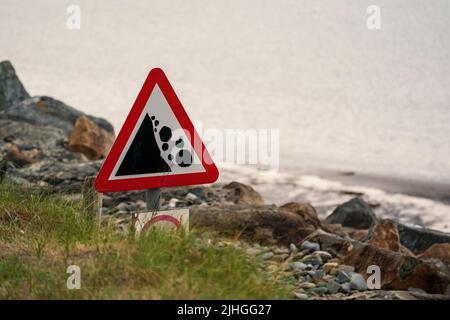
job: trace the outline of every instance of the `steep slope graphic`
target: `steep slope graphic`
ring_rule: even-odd
[[[149,116],[146,115],[140,127],[115,176],[121,176],[142,174],[172,172],[169,166],[161,156],[161,152],[155,138],[155,129]]]

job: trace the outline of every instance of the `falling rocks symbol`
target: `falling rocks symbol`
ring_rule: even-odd
[[[128,151],[117,172],[117,176],[133,175],[138,174],[170,172],[171,170],[169,166],[161,156],[154,134],[154,129],[153,124],[148,115],[146,115]]]

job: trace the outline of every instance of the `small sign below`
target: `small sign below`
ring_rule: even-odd
[[[136,236],[146,231],[153,226],[160,227],[166,229],[178,229],[183,228],[187,230],[189,229],[189,209],[183,208],[185,209],[176,209],[154,212],[148,212],[136,213],[133,218],[134,224],[135,224]]]

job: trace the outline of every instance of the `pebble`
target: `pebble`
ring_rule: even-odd
[[[336,262],[328,262],[323,265],[323,268],[326,273],[330,273],[331,270],[337,267],[338,267],[338,263]]]
[[[267,260],[272,258],[274,255],[274,253],[272,252],[267,252],[265,253],[261,256],[263,260]]]
[[[317,270],[315,271],[314,271],[312,276],[315,281],[318,281],[323,278],[324,274],[325,274],[323,270]]]
[[[128,203],[128,211],[132,212],[136,212],[137,210],[137,205],[135,203],[131,202],[132,203]]]
[[[351,279],[351,277],[344,271],[339,271],[337,275],[336,280],[337,282],[343,284],[341,283],[346,283],[350,281]]]
[[[179,203],[179,200],[175,198],[173,198],[169,200],[168,206],[171,208],[175,208],[177,203],[178,201]]]
[[[272,249],[272,253],[273,252],[276,254],[289,254],[289,250],[287,248],[283,248],[275,247]]]
[[[137,207],[142,210],[145,209],[146,209],[146,205],[145,201],[141,200],[138,200],[135,202]]]
[[[193,201],[198,199],[198,198],[195,194],[191,193],[187,193],[185,197],[186,200]]]
[[[311,251],[316,251],[320,250],[320,245],[317,243],[308,241],[304,241],[301,245],[302,250],[303,249],[307,249]]]
[[[129,206],[125,203],[121,202],[123,203],[118,204],[116,207],[117,210],[120,211],[128,212],[129,210]]]
[[[180,200],[176,202],[176,207],[179,208],[185,207],[189,204],[185,201]]]
[[[329,290],[325,287],[315,287],[317,288],[312,288],[311,291],[317,294],[322,295],[327,293],[328,291]]]
[[[338,268],[332,268],[328,273],[331,275],[336,276],[337,276],[337,275],[339,272]]]
[[[336,294],[339,290],[342,287],[335,281],[329,281],[327,284],[327,288],[329,292],[329,293],[334,294]]]
[[[341,290],[346,293],[350,293],[351,291],[350,284],[348,281],[347,283],[343,283],[341,286]]]
[[[323,263],[323,261],[320,256],[310,254],[312,255],[306,255],[306,256],[302,258],[302,262],[306,264],[311,264],[314,266],[322,265]]]
[[[332,258],[332,255],[329,253],[325,251],[315,251],[314,253],[315,255],[319,255],[322,259],[322,260],[327,261]]]
[[[289,247],[289,251],[291,254],[295,254],[298,250],[297,246],[295,244],[291,243]]]
[[[323,280],[328,282],[333,280],[334,282],[335,278],[335,277],[331,275],[328,275],[328,274],[324,276],[323,275],[322,280]]]
[[[343,271],[348,274],[353,273],[355,270],[353,266],[345,265],[340,265],[338,269],[339,271]]]
[[[293,262],[292,267],[292,269],[297,271],[300,270],[305,270],[307,267],[307,265],[302,262],[296,261],[297,262]]]
[[[294,295],[297,299],[306,300],[308,299],[308,295],[304,293],[296,292],[294,292]]]
[[[350,285],[350,289],[354,290],[363,291],[367,290],[367,285],[365,280],[361,275],[357,273],[353,273],[351,276]]]
[[[316,288],[316,284],[315,284],[311,282],[304,282],[302,283],[301,283],[299,287],[305,289],[309,289]]]

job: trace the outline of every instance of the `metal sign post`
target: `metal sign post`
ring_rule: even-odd
[[[160,188],[156,188],[154,189],[147,189],[145,193],[145,195],[147,210],[155,212],[159,210],[160,206],[160,200],[161,190]]]

